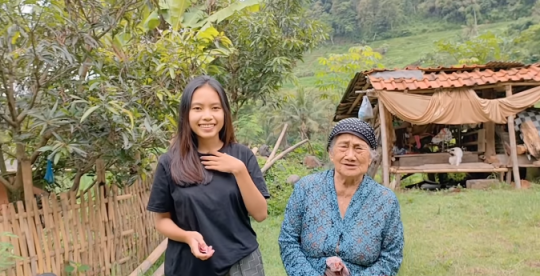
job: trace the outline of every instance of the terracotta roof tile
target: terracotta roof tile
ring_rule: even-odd
[[[492,62],[485,65],[465,65],[449,67],[421,68],[423,67],[407,67],[406,70],[419,70],[423,72],[423,78],[419,80],[412,78],[397,78],[393,77],[386,79],[382,77],[374,77],[370,75],[375,72],[394,71],[378,69],[363,73],[368,77],[373,88],[379,90],[411,90],[458,87],[493,84],[511,81],[540,81],[540,64],[534,64],[526,66],[519,63]]]

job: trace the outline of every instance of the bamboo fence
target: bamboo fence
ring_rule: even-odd
[[[15,234],[18,238],[1,236],[0,241],[11,243],[14,247],[14,254],[23,257],[7,270],[0,271],[0,276],[33,276],[49,272],[60,276],[67,275],[104,275],[121,276],[130,274],[163,240],[162,236],[155,231],[151,213],[145,209],[150,193],[151,181],[140,181],[131,186],[121,189],[115,187],[97,186],[78,198],[74,192],[50,195],[32,200],[29,205],[21,201],[0,206],[0,232],[9,232]],[[83,265],[88,269],[84,272],[68,274],[65,268],[69,266],[76,267]]]

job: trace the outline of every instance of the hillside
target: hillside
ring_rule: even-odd
[[[386,45],[388,49],[382,60],[383,65],[387,68],[402,68],[419,60],[427,54],[434,51],[434,42],[443,39],[456,39],[463,33],[463,29],[459,28],[442,31],[429,32],[429,26],[424,26],[425,30],[422,34],[376,41],[368,44],[373,49]],[[299,81],[299,86],[310,87],[314,87],[316,78],[315,73],[322,68],[318,62],[318,58],[332,53],[337,54],[345,53],[350,47],[356,45],[352,43],[343,43],[334,45],[328,44],[313,51],[304,56],[304,61],[297,66],[295,73]],[[479,32],[491,31],[497,33],[506,29],[511,22],[502,22],[500,23],[479,25]],[[292,84],[288,84],[284,88],[289,89],[295,86]]]

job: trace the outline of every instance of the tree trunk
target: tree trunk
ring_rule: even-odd
[[[5,162],[3,148],[3,144],[0,143],[0,173],[1,175],[5,175],[7,172],[6,164]]]

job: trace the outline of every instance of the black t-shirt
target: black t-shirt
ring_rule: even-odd
[[[147,208],[151,212],[163,213],[170,212],[172,220],[182,229],[188,231],[197,231],[202,235],[207,245],[212,246],[215,252],[211,258],[205,261],[199,260],[192,255],[190,248],[187,244],[174,241],[169,239],[165,255],[165,276],[219,276],[226,275],[232,266],[258,248],[256,234],[251,226],[250,219],[234,175],[215,171],[211,171],[213,175],[211,182],[205,185],[197,185],[186,187],[177,186],[173,181],[170,172],[171,155],[168,153],[161,156],[155,171],[154,180]],[[256,157],[249,148],[240,144],[232,144],[220,150],[244,162],[254,183],[265,198],[269,198],[269,194],[261,171],[258,165]]]

